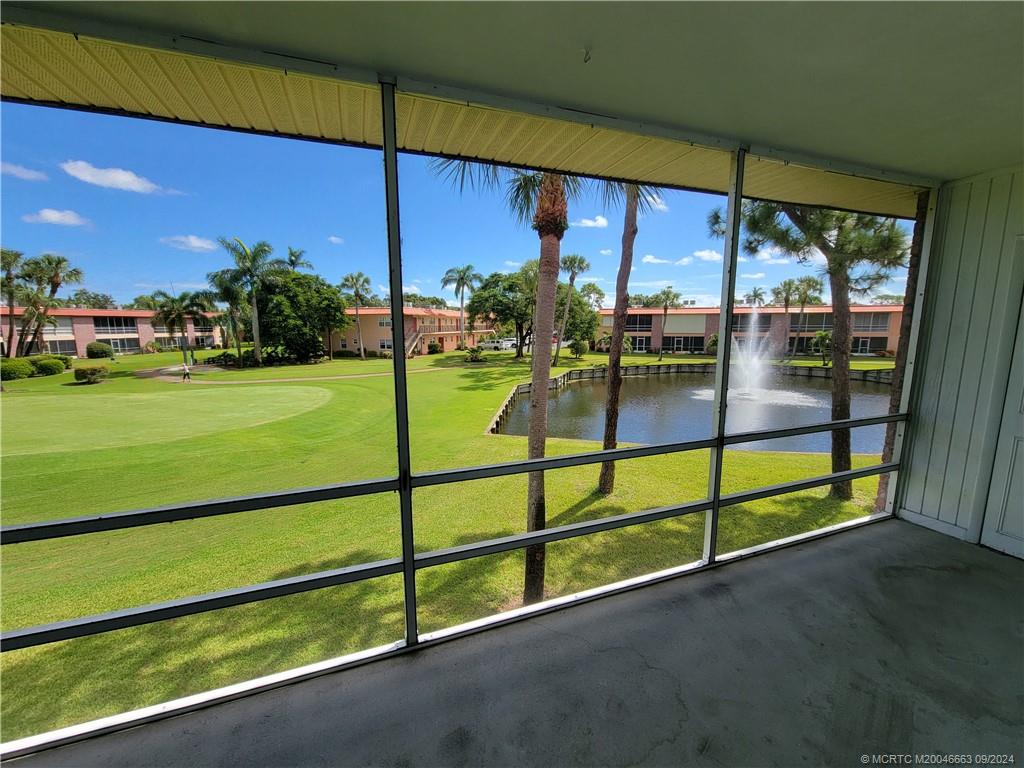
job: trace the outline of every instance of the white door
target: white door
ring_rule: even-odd
[[[981,535],[981,544],[1024,559],[1024,330],[1021,326],[1024,320],[1023,316],[1018,318],[1013,358],[997,445],[996,454]]]

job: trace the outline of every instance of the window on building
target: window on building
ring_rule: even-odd
[[[97,333],[133,333],[137,332],[137,328],[136,319],[131,317],[97,317],[93,319],[94,324],[94,328]]]
[[[832,314],[824,312],[817,312],[815,313],[806,313],[801,321],[799,314],[791,315],[790,328],[793,331],[806,332],[815,332],[819,330],[832,330]]]
[[[765,333],[769,331],[771,326],[771,315],[763,314],[743,313],[743,314],[733,314],[733,330],[739,332],[747,332],[751,331],[759,333]],[[756,327],[752,320],[756,317],[757,319]]]
[[[641,314],[635,315],[631,314],[627,315],[625,329],[627,331],[651,331],[652,327],[652,315],[648,314]]]
[[[97,338],[97,341],[110,345],[115,351],[121,353],[136,352],[141,349],[138,337],[124,337],[102,338]]]
[[[157,336],[155,339],[156,343],[161,347],[174,348],[180,348],[182,340],[180,336]]]
[[[56,324],[54,325],[44,325],[43,330],[43,337],[48,338],[63,335],[69,335],[73,333],[73,323],[71,318],[67,317],[61,317],[57,318],[52,318]]]
[[[77,355],[76,342],[72,339],[51,339],[46,342],[46,352],[52,354]]]
[[[685,335],[687,336],[667,336],[663,338],[663,347],[665,351],[674,352],[687,352],[691,353],[704,351],[704,336]]]
[[[853,315],[853,330],[863,332],[884,332],[888,330],[890,313],[884,312],[871,312],[869,313],[857,313]]]
[[[650,336],[630,336],[631,349],[635,352],[647,352],[650,348]]]
[[[887,337],[853,337],[852,342],[852,350],[853,354],[874,354],[886,351]]]
[[[392,327],[392,320],[390,316],[382,316],[378,318],[378,327]]]
[[[392,339],[388,338],[383,338],[379,340],[379,350],[392,350]]]

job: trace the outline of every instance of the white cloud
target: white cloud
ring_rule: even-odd
[[[679,266],[685,266],[689,265],[693,263],[693,257],[684,257],[673,263]]]
[[[194,290],[207,289],[210,287],[208,283],[196,282],[151,283],[145,282],[132,283],[134,288],[146,290],[152,290],[156,289],[177,291],[184,290]]]
[[[647,196],[647,200],[652,210],[663,213],[669,211],[669,208],[661,197],[654,193],[649,193]]]
[[[61,164],[61,168],[71,176],[87,183],[102,187],[147,194],[163,191],[160,186],[145,178],[129,170],[118,168],[98,168],[85,161],[77,160],[72,160]]]
[[[418,286],[414,285],[403,285],[402,289],[404,293],[413,293],[417,294],[420,292]]]
[[[584,218],[578,221],[570,223],[573,226],[587,228],[606,228],[608,225],[608,219],[601,215],[597,215],[592,219]]]
[[[7,174],[26,181],[44,181],[49,178],[45,173],[27,168],[16,164],[5,162],[0,163],[0,172]]]
[[[738,256],[736,260],[740,263],[744,263],[749,262],[749,258],[748,258],[744,256]]]
[[[177,235],[160,238],[160,242],[173,248],[196,252],[210,252],[216,250],[217,244],[212,240],[194,235]]]
[[[45,208],[35,213],[22,216],[22,220],[29,223],[37,223],[52,224],[64,226],[84,226],[89,224],[89,220],[84,218],[74,211],[70,210],[57,210],[49,208]]]
[[[790,263],[790,259],[782,256],[783,251],[775,246],[758,251],[755,255],[755,259],[759,262],[769,265],[784,265]]]
[[[901,282],[905,283],[907,281],[907,277],[908,276],[905,275],[901,276],[896,276],[891,279],[896,282]]]
[[[613,253],[612,249],[602,249],[598,252],[604,256],[609,256],[613,255]]]
[[[723,260],[722,254],[712,249],[704,249],[693,252],[693,256],[702,261],[718,262]]]
[[[809,260],[811,263],[817,266],[827,266],[827,259],[821,251],[815,248],[810,255]]]
[[[507,266],[516,268],[522,266],[522,262],[507,260],[502,263]]]
[[[606,278],[600,277],[593,277],[586,275],[581,275],[576,279],[580,285],[590,282],[595,283],[605,283],[609,282]]]
[[[650,254],[647,254],[642,257],[641,262],[647,264],[666,264],[670,263],[670,260],[662,259]]]
[[[744,273],[740,275],[741,278],[757,280],[763,279],[766,276],[764,272],[759,272],[755,273]]]
[[[382,284],[377,284],[377,287],[379,291],[383,294],[387,294],[389,291],[388,287]]]
[[[333,244],[338,245],[344,244],[344,239],[336,235],[331,235],[327,237],[328,242]]]
[[[636,288],[662,288],[673,285],[673,282],[669,280],[653,280],[649,281],[630,281],[628,286]]]

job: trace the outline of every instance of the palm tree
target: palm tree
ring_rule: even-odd
[[[23,252],[8,249],[1,249],[2,259],[0,264],[3,274],[3,282],[2,286],[8,309],[8,328],[6,333],[5,356],[9,358],[14,356],[14,350],[12,343],[14,337],[15,323],[14,313],[16,290],[16,281],[23,258]]]
[[[483,276],[475,271],[472,263],[464,266],[449,268],[444,275],[441,282],[441,288],[453,287],[455,292],[459,295],[460,311],[460,346],[465,349],[465,314],[464,310],[465,294],[467,290],[471,293],[483,280]]]
[[[239,367],[243,367],[242,339],[243,329],[242,308],[246,301],[245,291],[239,283],[234,280],[233,270],[226,269],[208,273],[207,278],[212,288],[207,297],[210,304],[214,302],[221,302],[227,305],[227,310],[219,315],[219,322],[234,342],[237,354]]]
[[[563,342],[573,296],[575,281],[578,275],[588,271],[591,267],[590,263],[581,255],[573,254],[567,254],[561,258],[561,271],[568,273],[569,277],[568,286],[568,292],[561,322],[553,361],[553,365],[557,366],[561,347]]]
[[[431,164],[435,173],[447,178],[462,191],[467,184],[492,189],[504,188],[507,205],[515,217],[523,223],[530,222],[540,241],[540,253],[534,317],[530,404],[528,434],[528,458],[539,458],[545,455],[547,424],[547,395],[558,276],[560,271],[560,242],[568,226],[568,201],[580,193],[582,181],[577,177],[484,165],[455,160],[437,159]],[[523,602],[529,604],[544,598],[545,546],[540,544],[526,548]],[[542,530],[546,525],[544,472],[530,472],[528,478],[527,531]]]
[[[305,253],[305,249],[295,249],[288,246],[288,253],[286,260],[288,268],[292,271],[296,271],[303,268],[312,269],[313,265],[310,261],[304,258]]]
[[[81,283],[84,277],[82,270],[71,266],[69,260],[65,257],[53,254],[44,254],[28,261],[34,263],[32,268],[36,273],[37,280],[41,281],[48,286],[48,295],[41,315],[37,318],[36,325],[29,348],[34,348],[38,349],[43,327],[48,321],[50,308],[55,304],[56,294],[63,285]]]
[[[664,336],[667,323],[668,310],[679,306],[681,295],[672,289],[672,286],[667,286],[655,295],[657,302],[663,309],[662,336],[662,342],[659,349],[659,362],[663,359],[664,345]]]
[[[772,300],[774,304],[783,306],[786,318],[786,324],[787,341],[784,356],[788,356],[790,346],[788,342],[789,324],[789,309],[798,292],[797,281],[790,278],[781,281],[779,285],[771,289],[772,296]]]
[[[165,326],[173,337],[176,331],[180,332],[182,342],[181,347],[184,363],[188,364],[188,355],[189,345],[187,333],[187,322],[190,318],[194,322],[207,320],[206,313],[212,308],[206,294],[199,292],[183,292],[176,296],[161,290],[154,292],[153,297],[157,302],[157,308],[154,312],[152,320],[155,324]]]
[[[231,271],[231,279],[242,286],[248,295],[251,308],[251,322],[256,366],[262,365],[262,354],[259,329],[259,319],[257,301],[258,293],[265,282],[271,279],[276,273],[289,269],[286,260],[270,258],[273,250],[270,244],[265,241],[260,241],[250,248],[239,237],[232,240],[221,237],[218,241],[232,257],[236,265]]]
[[[824,289],[823,281],[818,277],[807,275],[796,280],[796,292],[795,299],[799,305],[799,310],[797,328],[797,333],[794,338],[793,352],[795,356],[799,345],[799,335],[803,330],[803,323],[806,306],[810,304],[821,304],[821,295]]]
[[[820,353],[822,360],[822,366],[827,368],[828,362],[828,354],[832,345],[832,332],[825,330],[820,330],[815,333],[813,340],[813,347]]]
[[[763,306],[765,302],[765,292],[763,288],[759,287],[753,287],[744,297],[744,299],[747,304],[757,307]]]
[[[650,211],[658,193],[658,188],[614,182],[605,182],[602,189],[606,207],[624,200],[624,215],[620,262],[616,283],[616,292],[609,352],[603,444],[604,451],[617,447],[617,428],[619,412],[619,402],[622,382],[621,361],[626,320],[629,307],[628,281],[632,267],[634,243],[638,232],[638,213]],[[614,489],[615,461],[605,461],[601,466],[598,487],[601,494],[610,494]]]
[[[341,289],[348,292],[353,296],[355,308],[355,322],[357,330],[357,336],[361,359],[365,359],[365,354],[359,318],[359,309],[371,290],[371,279],[362,272],[354,272],[344,276],[341,283]]]

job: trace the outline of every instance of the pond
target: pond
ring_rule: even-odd
[[[617,438],[622,442],[645,444],[697,440],[711,436],[714,389],[714,374],[692,374],[687,373],[623,377]],[[829,421],[831,417],[831,380],[768,373],[757,388],[730,388],[727,415],[727,431],[731,433],[792,427]],[[603,437],[606,382],[603,378],[571,383],[561,390],[549,392],[549,436],[600,441]],[[851,380],[851,418],[876,416],[887,414],[890,386],[883,384]],[[734,445],[735,449],[798,452],[829,452],[831,434],[826,432]],[[853,453],[880,453],[884,437],[885,424],[850,430]],[[526,396],[519,398],[504,427],[504,434],[527,435],[529,400]]]

